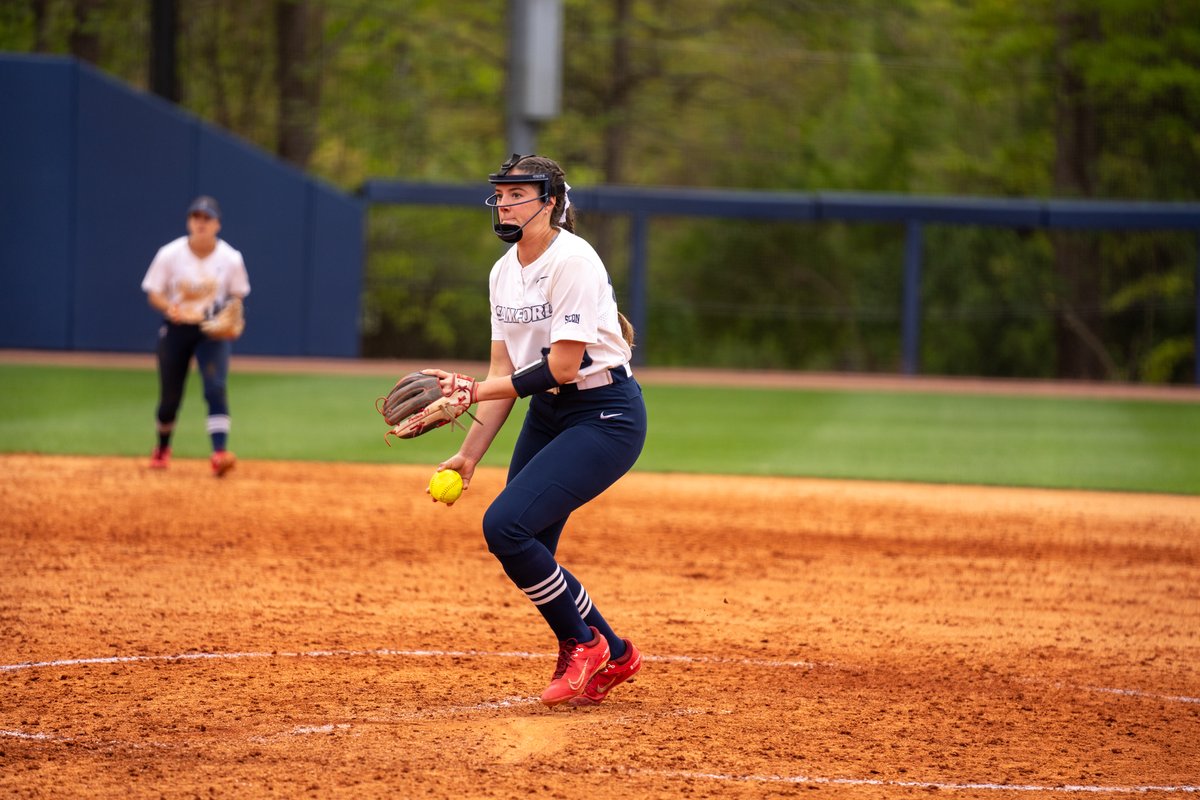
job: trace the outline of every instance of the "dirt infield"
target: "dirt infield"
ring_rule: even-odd
[[[177,461],[167,473],[152,473],[141,460],[2,455],[0,603],[0,795],[15,797],[490,797],[761,798],[821,792],[841,798],[1200,794],[1200,498],[785,479],[741,479],[633,474],[573,518],[559,552],[606,614],[647,656],[643,673],[596,709],[549,710],[535,701],[553,667],[548,631],[483,547],[479,520],[503,475],[484,470],[454,508],[431,504],[423,494],[426,468],[245,462],[224,481],[210,478],[205,461]]]

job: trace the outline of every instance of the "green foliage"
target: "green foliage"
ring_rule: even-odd
[[[646,471],[873,479],[1200,494],[1200,404],[1099,399],[840,391],[792,391],[723,386],[717,388],[649,385],[644,388],[651,419],[649,440],[636,469]],[[229,443],[251,470],[254,460],[296,460],[426,464],[432,467],[458,449],[464,433],[444,427],[417,439],[384,443],[385,425],[372,404],[390,385],[390,380],[376,376],[258,373],[240,371],[235,361],[229,384],[234,423]],[[106,370],[0,365],[0,451],[147,457],[154,443],[154,408],[157,386],[153,370]],[[209,454],[200,381],[193,370],[173,444],[177,458],[203,458]],[[527,400],[519,402],[483,462],[491,466],[507,465]],[[730,408],[738,408],[736,424],[730,422]]]
[[[1147,0],[1104,0],[1095,12],[1101,35],[1079,43],[1071,54],[1086,79],[1091,95],[1099,110],[1097,126],[1105,148],[1097,171],[1105,194],[1164,199],[1195,199],[1195,182],[1189,178],[1200,170],[1200,135],[1195,121],[1200,118],[1200,63],[1195,56],[1200,49],[1200,30],[1194,3]]]
[[[937,374],[975,374],[987,376],[1024,375],[1030,377],[1051,377],[1052,362],[1045,356],[1053,350],[1053,331],[1050,323],[1052,283],[1049,270],[1050,248],[1046,235],[989,229],[927,226],[925,230],[927,256],[923,277],[924,319],[921,356],[923,369]],[[981,352],[979,342],[991,344]]]
[[[650,364],[702,363],[731,367],[869,371],[898,369],[900,276],[892,265],[901,259],[902,233],[890,227],[868,226],[852,231],[847,225],[799,226],[775,223],[709,222],[676,224],[664,238],[669,254],[657,259],[650,292],[654,300],[647,339],[647,357]]]
[[[7,51],[28,52],[36,49],[36,34],[33,22],[34,14],[29,4],[11,3],[0,4],[0,52]]]
[[[369,215],[370,238],[377,245],[368,264],[362,330],[365,356],[432,357],[459,359],[488,360],[490,348],[488,274],[490,266],[502,251],[489,226],[479,223],[489,217],[482,202],[487,186],[481,185],[481,205],[477,211],[406,208],[379,208]],[[444,241],[457,241],[460,247],[452,249],[435,246]]]

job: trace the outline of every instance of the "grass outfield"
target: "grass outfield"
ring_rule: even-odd
[[[795,476],[1200,494],[1200,404],[1123,399],[902,392],[713,388],[653,385],[644,387],[651,418],[650,439],[636,468],[644,471]],[[244,459],[433,464],[456,451],[463,433],[442,428],[416,440],[383,442],[386,426],[374,410],[373,400],[391,385],[379,376],[254,373],[235,369],[229,380],[234,423],[230,446]],[[153,445],[153,413],[158,391],[153,369],[106,369],[0,364],[0,452],[102,455],[146,455]],[[173,445],[176,457],[202,457],[208,453],[201,385],[193,370]],[[485,464],[505,465],[518,429],[523,400],[489,452]]]

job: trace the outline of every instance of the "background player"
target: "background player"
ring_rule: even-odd
[[[235,298],[240,302],[251,291],[242,254],[217,236],[221,229],[221,212],[216,199],[201,195],[188,207],[187,234],[159,248],[141,284],[151,305],[164,314],[157,347],[159,398],[157,410],[157,441],[149,466],[160,470],[170,466],[171,440],[183,396],[192,357],[196,357],[208,409],[207,428],[212,444],[211,470],[219,478],[234,467],[237,457],[226,448],[231,422],[226,387],[233,341],[208,337],[199,325]]]
[[[647,416],[641,390],[630,369],[632,330],[619,312],[607,271],[594,249],[574,232],[574,215],[563,170],[549,158],[514,155],[491,179],[494,230],[503,241],[515,243],[495,264],[490,273],[491,351],[488,378],[474,385],[479,409],[459,451],[437,467],[459,471],[467,487],[475,469],[520,396],[531,401],[511,459],[506,486],[485,513],[483,524],[487,545],[512,580],[536,606],[559,640],[559,658],[551,682],[542,695],[542,703],[584,705],[602,702],[614,686],[633,677],[642,663],[636,646],[615,634],[578,579],[554,559],[559,539],[570,514],[614,483],[632,467],[646,442]],[[450,394],[459,375],[428,369],[439,378],[444,393]]]

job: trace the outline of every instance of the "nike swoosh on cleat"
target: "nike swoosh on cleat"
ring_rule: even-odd
[[[580,672],[578,681],[573,681],[568,678],[567,683],[571,690],[577,692],[581,690],[586,680],[591,676],[589,674],[590,658],[584,662],[583,667]]]
[[[595,687],[598,694],[605,694],[618,682],[614,677],[605,683],[599,684]]]
[[[600,415],[600,420],[605,420],[621,416],[624,414],[620,412],[608,414],[602,412]]]

